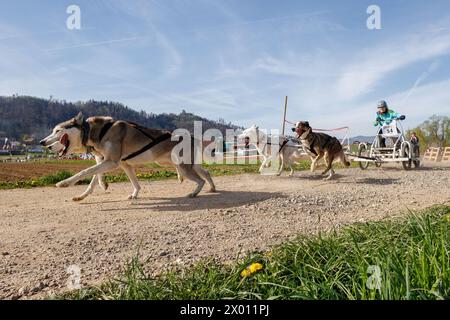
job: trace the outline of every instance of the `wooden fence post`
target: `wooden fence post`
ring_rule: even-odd
[[[281,133],[284,137],[285,132],[286,116],[288,100],[288,96],[286,96],[285,99],[284,112],[283,116],[282,129],[282,133]]]

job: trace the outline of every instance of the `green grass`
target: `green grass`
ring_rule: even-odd
[[[450,299],[450,206],[440,206],[418,213],[410,213],[406,217],[378,222],[360,223],[329,233],[316,236],[300,236],[294,240],[275,247],[269,252],[251,254],[231,265],[224,265],[212,260],[202,262],[193,267],[176,271],[170,270],[153,279],[143,272],[143,265],[138,256],[134,258],[125,266],[122,274],[100,286],[72,292],[56,298],[63,299],[340,299],[388,299],[393,300]],[[367,272],[370,265],[379,267],[381,280],[379,287],[368,287],[367,282],[371,274]],[[259,262],[264,266],[263,270],[243,279],[240,274],[245,267],[254,262]]]
[[[66,171],[59,171],[57,173],[40,177],[36,179],[21,180],[13,182],[4,182],[0,181],[0,190],[3,189],[30,188],[37,187],[50,186],[55,184],[58,182],[68,178],[74,174],[74,172]],[[243,164],[232,164],[228,165],[210,164],[205,164],[204,167],[208,169],[212,176],[216,176],[231,175],[247,173],[257,173],[259,168],[259,164],[251,164],[247,165]],[[176,171],[172,168],[166,168],[156,164],[147,164],[146,167],[152,168],[158,170],[153,172],[137,173],[138,180],[152,180],[150,181],[170,179],[177,177]],[[105,176],[107,183],[124,182],[129,181],[127,177],[123,172],[119,174],[106,174]],[[78,164],[80,160],[47,160],[40,162],[42,165],[49,164]],[[296,167],[297,170],[304,170],[309,168],[309,161],[305,161]],[[90,180],[88,179],[84,179],[78,183],[81,184],[88,184]],[[94,165],[96,161],[87,161],[88,164]]]
[[[35,179],[21,180],[13,182],[5,182],[0,181],[0,190],[5,189],[28,188],[48,186],[54,185],[58,182],[68,178],[75,173],[64,170],[50,175],[46,175]],[[250,173],[258,173],[260,164],[228,164],[224,165],[220,164],[204,164],[204,167],[210,172],[212,176],[220,176],[241,174]],[[149,180],[153,181],[169,179],[177,177],[176,171],[153,163],[154,164],[147,164],[146,167],[156,169],[158,171],[142,173],[136,173],[139,180]],[[107,183],[124,182],[129,181],[127,177],[123,172],[119,174],[106,174],[105,176]],[[79,164],[81,160],[45,160],[38,162],[43,165],[48,164]],[[309,170],[311,161],[307,160],[301,160],[298,164],[294,165],[294,169],[297,171]],[[90,180],[89,179],[85,179],[77,183],[80,184],[89,184]],[[95,161],[87,160],[86,164],[94,165]],[[336,169],[343,168],[343,166],[338,163],[335,167]],[[352,164],[352,167],[356,167],[356,164]]]
[[[44,186],[53,185],[60,181],[61,181],[70,177],[74,174],[67,171],[61,171],[55,174],[47,175],[41,177],[37,179],[29,180],[24,180],[12,182],[0,182],[0,190],[3,189],[29,188],[36,187],[40,187]]]
[[[96,164],[95,160],[85,160],[65,159],[63,160],[59,159],[41,159],[36,163],[43,164],[54,164],[59,165],[57,164],[64,165],[69,165],[73,164],[75,165],[84,164],[89,165],[91,166]]]
[[[24,155],[11,155],[13,156],[7,155],[0,155],[0,160],[6,160],[13,159],[14,162],[17,159],[24,159],[27,157]]]
[[[36,179],[30,180],[24,180],[12,182],[0,182],[0,189],[7,189],[28,188],[50,186],[54,185],[59,182],[70,177],[75,173],[67,171],[61,171],[55,174],[46,175]],[[176,172],[165,170],[149,173],[138,174],[138,178],[142,180],[161,180],[176,177]],[[129,181],[125,174],[108,174],[104,176],[108,183],[124,182]],[[84,179],[80,181],[79,180],[78,184],[89,184],[91,179]]]

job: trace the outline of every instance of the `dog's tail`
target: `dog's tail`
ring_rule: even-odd
[[[349,167],[351,164],[346,158],[344,151],[341,151],[340,155],[340,159],[341,163],[345,165],[347,167]]]

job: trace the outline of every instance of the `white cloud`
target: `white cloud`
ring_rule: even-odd
[[[338,80],[335,89],[336,96],[343,100],[351,100],[371,92],[377,86],[380,81],[393,72],[412,64],[418,62],[438,57],[450,53],[450,34],[447,32],[424,32],[418,35],[393,40],[392,42],[379,45],[372,45],[361,53],[349,58],[355,62],[344,66],[341,71],[342,75]]]
[[[446,115],[450,116],[450,79],[432,83],[422,86],[418,86],[411,95],[409,104],[401,107],[399,105],[409,91],[404,91],[398,92],[386,98],[389,104],[396,112],[406,115],[406,119],[404,122],[405,129],[414,127],[421,123],[434,114]],[[313,124],[327,128],[332,128],[337,126],[346,125],[350,126],[352,135],[364,134],[365,135],[373,135],[375,130],[372,124],[375,117],[376,105],[371,102],[366,102],[358,105],[353,104],[348,106],[340,112],[332,113],[320,116],[314,116],[309,119]]]
[[[191,30],[177,30],[182,24],[168,27],[168,21],[176,21],[195,2],[179,1],[180,7],[172,11],[173,4],[161,1],[140,1],[106,0],[102,3],[118,15],[117,28],[125,26],[119,35],[116,30],[97,38],[100,33],[73,34],[46,38],[56,48],[69,48],[74,50],[46,51],[31,39],[26,45],[6,46],[8,40],[0,41],[1,56],[0,71],[9,80],[0,82],[0,94],[24,93],[47,97],[51,94],[58,98],[71,100],[88,99],[116,100],[132,107],[154,112],[176,112],[184,109],[213,119],[222,118],[244,126],[255,123],[267,128],[279,128],[284,95],[289,95],[288,117],[292,120],[305,119],[319,127],[330,128],[350,125],[354,134],[373,134],[372,123],[377,95],[385,96],[387,89],[403,91],[386,98],[397,111],[407,113],[407,123],[416,124],[433,113],[442,113],[448,108],[450,85],[445,81],[424,86],[425,81],[434,81],[434,70],[442,80],[442,73],[433,63],[415,82],[405,70],[419,62],[430,63],[450,53],[450,36],[447,32],[450,20],[438,23],[414,36],[401,36],[371,44],[368,48],[358,48],[353,41],[341,43],[343,37],[354,36],[354,31],[345,29],[337,22],[332,22],[333,16],[315,13],[246,20],[223,3],[209,5],[215,12],[213,27],[202,23],[186,24]],[[414,85],[410,90],[386,88],[382,83],[387,78],[398,81],[398,88]],[[10,29],[8,35],[17,35],[21,33]],[[443,68],[448,67],[447,62],[441,58]]]
[[[404,97],[399,104],[399,106],[404,106],[410,97],[421,83],[427,79],[432,73],[438,69],[439,65],[439,60],[438,62],[437,60],[432,62],[429,66],[417,79],[414,84]]]

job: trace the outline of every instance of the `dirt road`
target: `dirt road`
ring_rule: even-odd
[[[450,201],[450,167],[426,168],[406,172],[396,166],[392,168],[371,169],[363,172],[358,169],[339,170],[337,179],[324,182],[319,175],[306,172],[297,173],[294,178],[252,175],[221,177],[215,179],[219,192],[215,194],[201,193],[197,200],[183,197],[194,187],[189,183],[180,184],[175,180],[145,183],[139,200],[125,200],[131,189],[130,184],[112,184],[106,193],[100,190],[80,203],[71,202],[71,197],[82,192],[85,186],[57,189],[53,187],[22,190],[0,191],[0,298],[40,298],[52,293],[67,290],[68,273],[67,268],[72,265],[81,267],[81,285],[95,284],[109,276],[115,276],[127,259],[136,254],[139,244],[142,257],[148,260],[147,269],[157,273],[172,264],[187,265],[206,257],[214,256],[225,262],[235,259],[239,252],[263,250],[301,233],[315,233],[359,221],[378,220],[410,210]]]

